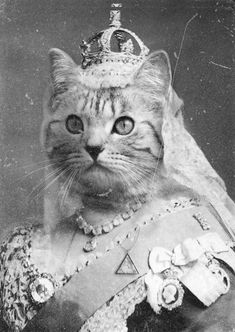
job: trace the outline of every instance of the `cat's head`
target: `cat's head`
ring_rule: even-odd
[[[82,69],[65,53],[57,49],[52,49],[50,53],[51,73],[51,95],[44,108],[44,119],[42,127],[42,141],[51,164],[56,171],[57,180],[64,184],[64,188],[72,193],[101,197],[124,198],[146,193],[153,183],[157,182],[161,171],[162,161],[164,154],[164,144],[161,133],[163,114],[165,104],[171,90],[171,70],[168,55],[163,51],[155,52],[148,57],[126,86],[121,88],[115,87],[91,87],[82,80]]]

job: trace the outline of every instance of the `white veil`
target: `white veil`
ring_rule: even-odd
[[[162,136],[164,143],[164,164],[166,175],[173,179],[179,183],[203,197],[213,206],[220,216],[226,228],[232,233],[234,240],[235,224],[235,205],[227,193],[224,182],[212,167],[195,141],[185,128],[181,116],[176,116],[182,106],[182,102],[172,88],[171,88],[168,101],[164,111],[162,131]]]

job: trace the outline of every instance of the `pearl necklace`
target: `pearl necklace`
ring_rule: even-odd
[[[95,249],[97,245],[96,237],[103,234],[108,233],[115,227],[119,226],[120,225],[125,221],[131,218],[131,217],[135,212],[139,210],[146,201],[147,199],[146,195],[142,195],[139,200],[129,204],[128,209],[124,212],[115,216],[111,221],[102,225],[96,225],[94,226],[88,223],[82,215],[82,211],[81,209],[76,211],[75,214],[75,220],[78,225],[79,229],[83,230],[84,234],[87,235],[91,234],[94,237],[87,241],[83,248],[84,251],[87,252],[91,251]]]

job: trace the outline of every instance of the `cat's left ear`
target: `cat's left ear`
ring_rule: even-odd
[[[159,94],[167,96],[170,90],[172,78],[171,72],[171,68],[168,54],[165,51],[161,50],[152,53],[144,62],[138,71],[136,75],[135,80],[136,85],[142,89],[151,93],[152,94]]]
[[[49,51],[50,66],[50,70],[52,86],[53,91],[54,95],[57,95],[67,91],[70,85],[75,83],[76,79],[77,69],[78,66],[76,64],[68,54],[61,50],[56,48],[54,48]]]

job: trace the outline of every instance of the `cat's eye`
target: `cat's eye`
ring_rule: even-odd
[[[134,126],[134,121],[130,117],[124,116],[116,120],[116,121],[113,128],[113,132],[114,132],[120,135],[126,135],[130,133],[133,130]]]
[[[82,120],[77,116],[74,114],[72,114],[68,116],[66,120],[66,127],[69,132],[73,134],[81,134],[79,133],[83,132],[84,128]]]

